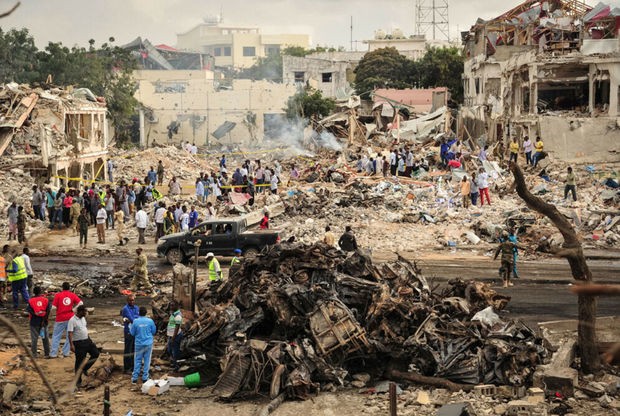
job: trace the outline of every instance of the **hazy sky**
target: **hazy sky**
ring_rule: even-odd
[[[350,20],[353,15],[353,39],[361,41],[373,37],[375,29],[382,29],[388,32],[399,27],[407,35],[414,33],[414,18],[415,0],[224,0],[219,2],[203,0],[21,0],[21,6],[10,16],[0,20],[0,26],[3,30],[26,27],[34,37],[38,47],[42,48],[50,41],[60,41],[69,46],[76,44],[86,46],[89,39],[94,38],[98,45],[114,35],[117,44],[124,44],[139,36],[149,39],[154,44],[166,43],[173,46],[176,42],[176,34],[187,31],[202,21],[202,17],[219,14],[221,7],[225,24],[259,26],[264,33],[309,33],[313,45],[344,46],[348,49],[350,44]],[[456,38],[458,30],[467,30],[478,17],[490,19],[519,4],[522,0],[451,0],[449,13],[451,38]],[[5,11],[15,4],[16,0],[0,0],[0,11]],[[359,43],[356,48],[363,51],[366,46]],[[620,0],[611,0],[611,4],[619,4]],[[594,5],[595,1],[590,0],[587,4]]]

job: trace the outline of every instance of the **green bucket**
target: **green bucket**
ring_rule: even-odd
[[[201,378],[200,379],[200,374],[201,373],[197,372],[196,373],[190,374],[184,377],[184,383],[186,387],[196,387],[200,386]]]

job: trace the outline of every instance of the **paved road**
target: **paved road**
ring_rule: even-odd
[[[534,326],[538,322],[563,319],[575,319],[577,315],[577,297],[567,290],[572,281],[566,261],[552,259],[543,261],[526,262],[519,265],[523,279],[517,280],[515,286],[507,289],[497,288],[499,292],[513,297],[506,310],[508,316],[521,319]],[[423,260],[418,263],[426,276],[433,281],[444,284],[449,278],[460,277],[466,279],[476,279],[492,282],[497,280],[497,262],[492,262],[488,259],[446,259]],[[82,277],[93,276],[105,277],[122,271],[127,265],[127,260],[119,257],[102,257],[93,259],[84,257],[42,257],[34,259],[36,269],[42,272],[48,271],[55,272],[61,271]],[[620,283],[620,263],[611,261],[590,261],[589,263],[596,280]],[[618,300],[609,297],[598,299],[598,316],[618,315]],[[172,270],[170,266],[155,260],[150,263],[152,271],[161,273]]]

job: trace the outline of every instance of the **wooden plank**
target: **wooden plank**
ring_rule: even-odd
[[[35,93],[31,93],[29,96],[25,97],[21,100],[20,105],[23,105],[27,107],[17,120],[11,127],[15,129],[20,128],[23,124],[29,115],[32,111],[38,100],[39,96]],[[0,156],[2,156],[5,151],[10,143],[14,135],[14,131],[8,131],[8,129],[0,140]]]

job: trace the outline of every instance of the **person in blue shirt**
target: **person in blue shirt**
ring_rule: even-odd
[[[124,344],[123,367],[124,373],[129,373],[133,371],[134,361],[135,342],[134,337],[130,332],[130,326],[139,316],[139,309],[137,305],[135,305],[135,295],[131,294],[127,296],[127,304],[123,307],[121,311],[124,327]]]
[[[153,167],[152,165],[147,173],[148,184],[146,185],[152,185],[154,186],[157,182],[157,174]]]
[[[149,372],[154,336],[157,330],[154,321],[146,316],[147,311],[145,307],[139,307],[139,317],[130,325],[130,334],[135,337],[135,359],[133,368],[132,381],[133,384],[137,383],[140,372],[141,365],[143,364],[142,377],[143,382],[146,382],[149,378]]]
[[[198,223],[198,213],[195,209],[195,206],[191,206],[191,210],[189,214],[189,223],[188,225],[190,229],[194,228]]]

